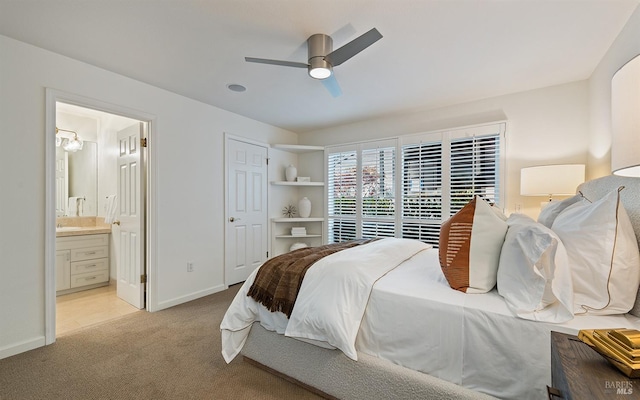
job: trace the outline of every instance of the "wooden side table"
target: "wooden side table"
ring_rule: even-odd
[[[551,352],[552,386],[549,390],[549,398],[554,400],[559,399],[573,400],[592,399],[605,399],[609,400],[616,399],[640,399],[640,379],[632,379],[627,377],[601,355],[574,336],[556,332],[551,332]]]

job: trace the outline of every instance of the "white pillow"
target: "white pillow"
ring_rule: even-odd
[[[509,226],[502,249],[497,276],[497,292],[504,297],[508,307],[518,316],[524,319],[557,323],[565,322],[573,319],[573,290],[567,253],[559,237],[547,227],[522,214],[512,214],[506,222]]]
[[[578,203],[582,205],[589,204],[588,200],[580,193],[568,198],[561,201],[553,201],[544,206],[540,213],[537,221],[546,227],[551,228],[555,220],[559,214],[570,206]]]
[[[601,315],[626,313],[633,307],[640,282],[640,256],[636,239],[631,222],[619,198],[619,189],[613,191],[594,203],[579,207],[571,206],[560,213],[553,223],[552,230],[558,234],[566,248],[572,273],[574,292],[574,309],[576,315],[585,313]]]

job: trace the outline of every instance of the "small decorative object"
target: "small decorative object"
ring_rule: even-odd
[[[294,217],[297,211],[296,207],[292,205],[287,205],[289,206],[284,207],[282,211],[284,216],[290,218]]]
[[[298,176],[296,179],[297,182],[310,182],[310,177],[302,177]]]
[[[295,181],[295,180],[297,176],[297,168],[291,164],[285,169],[285,175],[286,181],[292,182]]]
[[[292,227],[291,230],[291,236],[305,236],[307,235],[306,228],[307,227]]]
[[[290,251],[298,250],[299,249],[308,247],[309,246],[305,243],[299,242],[292,244],[290,248]]]
[[[304,218],[308,218],[310,216],[311,212],[311,204],[310,200],[306,197],[303,197],[298,203],[298,208],[300,217]]]

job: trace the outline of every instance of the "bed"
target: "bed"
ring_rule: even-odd
[[[271,312],[247,295],[255,277],[255,273],[244,283],[226,314],[221,325],[224,357],[229,362],[240,353],[249,361],[280,374],[329,398],[369,399],[378,398],[480,399],[484,398],[529,399],[547,399],[546,385],[550,385],[550,331],[576,334],[581,329],[626,327],[640,329],[640,305],[637,281],[626,279],[622,284],[632,281],[633,306],[629,312],[600,315],[595,311],[574,310],[576,315],[564,322],[533,321],[537,316],[518,317],[513,308],[495,288],[484,294],[472,294],[452,289],[441,268],[438,249],[402,242],[383,241],[380,246],[407,246],[398,257],[357,289],[355,297],[365,298],[361,317],[356,318],[348,329],[333,336],[309,334],[298,328],[302,321],[314,326],[325,324],[320,316],[327,307],[306,299],[297,302],[290,319],[283,312]],[[622,254],[623,258],[639,258],[637,240],[640,235],[640,179],[609,176],[584,183],[577,189],[588,199],[594,202],[625,186],[618,195],[635,234],[632,251]],[[352,256],[345,261],[364,260],[368,252],[366,245],[340,253],[352,252]],[[312,285],[320,291],[333,291],[332,284],[319,282]],[[306,272],[317,271],[323,277],[328,275],[319,262]],[[306,307],[307,314],[296,315],[297,309]],[[305,276],[301,290],[311,277]],[[613,276],[607,284],[615,284]],[[615,306],[610,297],[608,306]]]

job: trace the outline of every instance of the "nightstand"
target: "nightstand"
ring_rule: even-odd
[[[631,379],[626,376],[594,350],[574,336],[556,332],[551,332],[551,353],[552,387],[550,391],[550,399],[580,400],[585,399],[640,399],[640,379]]]

